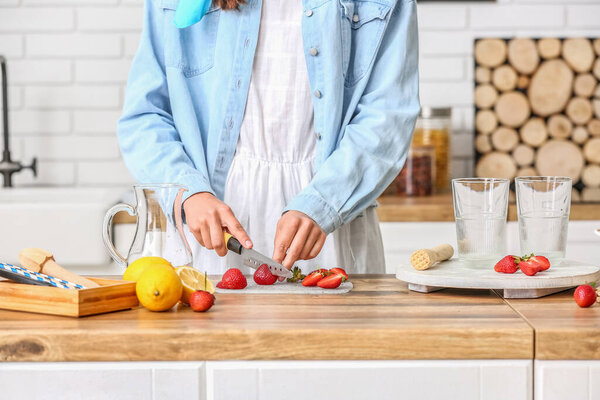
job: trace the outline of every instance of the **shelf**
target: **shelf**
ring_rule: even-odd
[[[454,215],[452,197],[450,193],[441,194],[424,197],[415,197],[383,196],[378,199],[379,205],[377,211],[380,222],[454,222]],[[570,220],[600,220],[600,203],[573,203],[571,207]],[[114,224],[135,223],[137,218],[130,216],[124,212],[115,215],[114,220]],[[508,221],[517,221],[516,204],[510,203],[508,213]]]
[[[383,196],[378,199],[379,205],[377,210],[380,222],[454,222],[454,215],[452,197],[453,196],[449,193],[422,197]],[[575,203],[571,204],[570,220],[596,220],[600,219],[600,204],[596,203]],[[517,221],[516,204],[510,203],[508,213],[508,221]]]

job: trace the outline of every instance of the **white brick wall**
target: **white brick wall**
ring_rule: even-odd
[[[15,175],[16,184],[97,185],[126,184],[132,181],[119,157],[114,128],[120,112],[129,65],[138,45],[143,0],[0,0],[0,53],[9,58],[9,70],[12,146],[15,159],[39,157],[39,178],[34,180],[29,171]],[[538,36],[600,36],[600,0],[499,0],[495,3],[481,2],[435,2],[419,4],[421,67],[421,97],[423,106],[453,106],[453,172],[456,177],[472,174],[472,131],[473,127],[472,84],[473,71],[472,46],[473,38],[491,35],[506,37],[517,35]]]

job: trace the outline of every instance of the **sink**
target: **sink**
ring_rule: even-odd
[[[110,259],[105,249],[101,237],[103,217],[107,209],[119,201],[125,190],[124,188],[67,188],[34,187],[0,189],[0,219],[3,230],[0,242],[0,262],[11,263],[18,263],[18,252],[24,247],[38,247],[52,252],[60,265],[77,267],[109,265]]]

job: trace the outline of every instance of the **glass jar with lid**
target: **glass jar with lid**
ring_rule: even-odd
[[[405,196],[427,196],[432,194],[435,181],[435,149],[431,146],[422,146],[412,145],[408,153],[406,161],[404,166],[400,173],[395,180],[398,195]]]
[[[417,120],[412,144],[416,146],[433,146],[435,153],[435,188],[436,192],[443,192],[449,190],[450,174],[450,144],[451,122],[451,108],[442,108],[422,107],[421,112]]]

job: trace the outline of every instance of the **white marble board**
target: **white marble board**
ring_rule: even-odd
[[[402,265],[398,268],[396,277],[408,283],[410,290],[426,293],[447,288],[492,289],[503,290],[503,298],[535,298],[558,292],[575,286],[600,280],[600,267],[571,260],[565,260],[545,271],[540,272],[533,276],[528,276],[519,271],[513,274],[505,274],[496,272],[493,267],[495,263],[488,265],[478,265],[462,262],[456,258],[439,263],[428,270],[417,271],[409,264]]]

